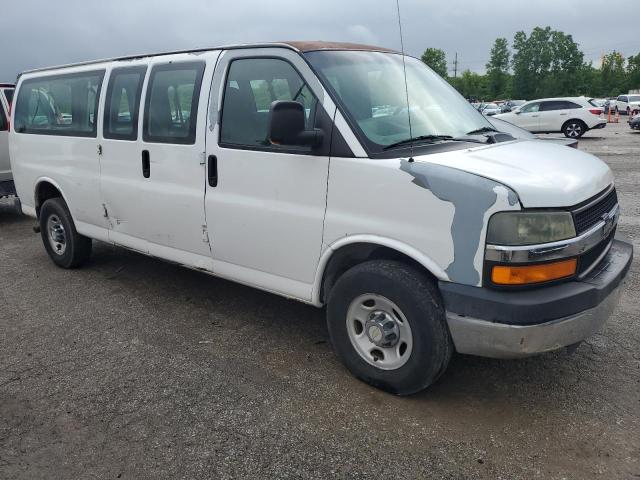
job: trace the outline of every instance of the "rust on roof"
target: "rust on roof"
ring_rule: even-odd
[[[391,53],[399,53],[393,50],[383,47],[373,46],[361,44],[344,42],[309,41],[287,41],[282,43],[290,46],[302,52],[306,52],[322,50],[340,50],[363,51],[369,51]]]

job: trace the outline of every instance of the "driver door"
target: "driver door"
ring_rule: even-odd
[[[276,49],[226,51],[219,61],[214,78],[209,112],[215,122],[207,130],[206,153],[207,157],[206,220],[212,251],[215,272],[228,278],[302,299],[310,299],[312,287],[321,250],[327,190],[331,128],[335,105],[329,115],[318,99],[319,81],[314,88],[300,70],[310,70],[296,54]],[[269,112],[272,101],[293,100],[304,104],[307,129],[318,127],[324,130],[323,144],[318,148],[274,145],[268,141]]]
[[[532,132],[540,131],[539,113],[541,102],[533,102],[520,108],[516,114],[516,125]]]

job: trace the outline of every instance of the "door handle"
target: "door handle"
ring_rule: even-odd
[[[144,178],[149,178],[150,176],[150,154],[148,150],[143,150],[142,153],[142,173]]]
[[[207,170],[208,184],[212,187],[216,187],[218,183],[217,157],[214,155],[209,155],[208,160]]]
[[[532,115],[532,118],[537,118],[540,116],[538,115]]]
[[[567,113],[561,113],[558,115],[563,116],[567,116]]]

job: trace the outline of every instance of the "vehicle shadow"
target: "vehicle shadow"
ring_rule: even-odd
[[[189,340],[198,344],[199,336],[224,335],[226,330],[240,336],[247,332],[246,340],[236,338],[235,343],[252,345],[248,361],[262,362],[274,356],[274,351],[287,353],[278,361],[282,375],[294,377],[300,368],[310,368],[309,375],[350,390],[351,394],[364,400],[384,403],[396,398],[358,381],[339,363],[330,346],[324,310],[169,263],[99,243],[88,269],[99,271],[111,284],[110,288],[136,297],[143,305],[157,300],[177,318],[189,319],[189,330],[195,337]],[[498,408],[516,415],[518,409],[529,406],[535,398],[536,410],[547,407],[554,411],[556,402],[565,402],[567,397],[583,397],[590,384],[601,381],[602,372],[610,367],[591,346],[584,344],[572,355],[565,350],[525,359],[513,360],[496,360],[455,354],[447,371],[437,383],[424,392],[411,396],[408,404],[417,407],[413,414],[421,417],[440,410],[442,414],[456,410],[459,421],[467,414],[476,419],[471,407],[493,410]],[[157,326],[185,334],[185,323],[167,321]],[[319,363],[309,362],[309,355],[323,360]],[[254,343],[254,338],[261,338],[259,343]]]
[[[14,203],[14,198],[0,198],[0,226],[3,224],[8,224],[17,223],[23,221],[27,218],[20,211],[19,213]]]

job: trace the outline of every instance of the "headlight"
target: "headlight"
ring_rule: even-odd
[[[492,216],[489,223],[487,235],[487,243],[497,245],[511,246],[537,244],[559,241],[575,237],[576,233],[572,215],[568,212],[501,212]]]

